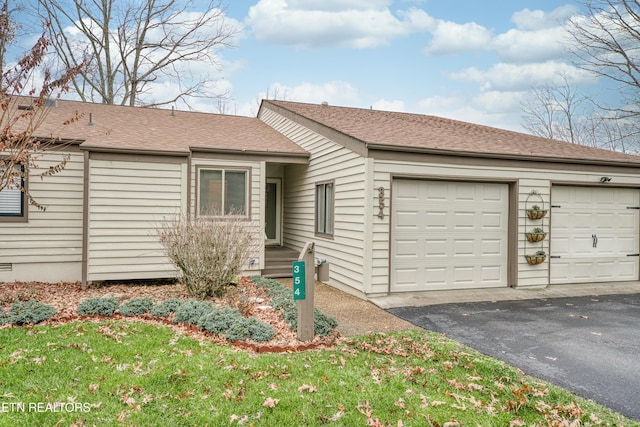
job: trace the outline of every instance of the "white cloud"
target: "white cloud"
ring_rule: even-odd
[[[546,28],[533,31],[524,31],[513,29],[497,36],[490,45],[503,61],[516,62],[520,63],[529,62],[539,62],[561,57],[565,52],[566,33],[564,28],[559,26],[551,28]]]
[[[478,96],[462,95],[435,96],[423,99],[419,103],[419,108],[422,113],[458,120],[471,123],[475,123],[522,132],[519,102],[522,96],[522,92],[489,92]]]
[[[328,2],[316,0],[310,2],[299,0],[286,2],[282,0],[261,0],[250,8],[246,22],[251,28],[257,39],[265,42],[309,48],[315,48],[331,46],[342,46],[360,48],[365,48],[386,45],[391,38],[408,34],[408,24],[394,16],[388,8],[390,2],[385,0],[366,1],[362,0],[339,1],[335,0]]]
[[[438,21],[435,27],[432,31],[433,38],[429,43],[425,50],[426,53],[434,55],[451,54],[487,49],[491,41],[491,31],[480,25],[473,22],[469,23],[461,24],[445,21]]]
[[[390,111],[401,112],[406,112],[404,101],[400,100],[391,100],[381,99],[374,102],[371,107],[376,110]]]
[[[564,25],[568,18],[569,18],[577,13],[577,8],[571,5],[568,5],[557,8],[550,12],[545,12],[541,10],[531,10],[526,8],[521,11],[515,12],[512,16],[512,22],[516,25],[519,30],[526,31],[536,31],[547,28],[553,28]]]
[[[449,75],[453,80],[476,84],[486,91],[491,90],[527,90],[533,83],[559,83],[560,76],[566,76],[570,84],[587,84],[594,83],[593,77],[587,73],[566,63],[554,61],[547,61],[542,63],[519,64],[499,63],[486,70],[481,70],[474,67]]]

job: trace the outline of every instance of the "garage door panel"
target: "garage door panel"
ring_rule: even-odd
[[[638,257],[627,256],[639,252],[639,217],[638,210],[629,208],[637,207],[640,201],[640,191],[632,189],[605,187],[553,187],[552,195],[551,230],[551,284],[638,280]]]
[[[426,251],[425,255],[428,257],[435,257],[433,256],[446,257],[447,255],[447,241],[444,239],[426,239]]]
[[[426,229],[433,230],[446,230],[450,221],[448,217],[448,213],[445,211],[433,212],[432,210],[427,212],[423,213],[425,220],[424,225]]]
[[[500,256],[504,255],[504,242],[498,239],[482,239],[481,244],[481,256]]]
[[[481,221],[481,229],[486,230],[498,229],[504,227],[505,225],[503,221],[504,215],[500,212],[485,212],[480,215]]]
[[[392,243],[391,281],[393,291],[410,291],[507,286],[508,184],[462,183],[458,182],[394,180],[392,202],[392,242],[410,239],[416,240],[424,245],[398,247],[396,243]],[[395,197],[395,194],[406,195],[405,186],[411,187],[420,195],[418,200]],[[418,211],[418,216],[396,219],[397,212]],[[417,254],[413,259],[407,255],[412,249]],[[413,227],[404,220],[414,222]]]
[[[454,212],[453,218],[451,218],[451,222],[450,227],[456,230],[471,230],[476,228],[475,219],[475,212]]]
[[[400,258],[410,258],[415,259],[420,252],[418,242],[418,240],[404,239],[402,240],[396,240],[395,245],[396,252],[396,256]]]
[[[456,239],[453,243],[454,249],[453,256],[457,257],[464,256],[473,256],[475,252],[475,240],[463,239]]]
[[[400,230],[400,229],[409,230],[417,230],[418,226],[417,221],[418,216],[419,216],[417,211],[405,211],[396,212],[395,217],[395,227]]]

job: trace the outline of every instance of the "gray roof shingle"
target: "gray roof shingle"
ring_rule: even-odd
[[[258,119],[250,117],[180,111],[161,109],[132,107],[62,100],[57,100],[57,107],[48,108],[48,115],[36,133],[38,137],[51,136],[68,140],[82,140],[81,147],[89,149],[148,151],[175,153],[187,153],[191,150],[214,150],[306,156],[306,151]],[[63,121],[75,116],[76,112],[81,115],[81,119],[75,123],[64,126]],[[88,124],[91,119],[92,125]]]
[[[314,104],[270,100],[265,102],[279,107],[352,137],[365,143],[367,147],[401,151],[429,151],[465,155],[508,157],[522,157],[533,159],[592,163],[611,162],[633,164],[640,164],[640,156],[600,149],[548,139],[526,134],[434,116]]]

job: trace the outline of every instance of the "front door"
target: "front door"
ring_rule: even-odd
[[[281,245],[281,178],[267,178],[266,187],[265,227],[266,245]]]

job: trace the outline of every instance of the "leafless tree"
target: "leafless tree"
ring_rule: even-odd
[[[614,111],[603,110],[595,101],[595,96],[591,97],[579,92],[570,85],[566,76],[562,76],[562,83],[558,85],[544,84],[531,88],[528,95],[522,103],[523,119],[523,127],[531,133],[538,136],[589,146],[623,152],[636,153],[640,151],[640,142],[630,129],[633,123],[627,118],[622,118]]]
[[[195,0],[157,0],[135,1],[101,0],[38,0],[40,12],[44,19],[52,23],[51,28],[52,43],[63,66],[68,68],[77,65],[85,53],[93,57],[92,66],[72,81],[75,91],[86,101],[135,106],[161,106],[181,101],[188,106],[191,98],[220,98],[228,95],[216,89],[211,73],[221,67],[218,50],[232,46],[234,37],[241,29],[226,17],[222,2],[212,0],[207,4],[198,3],[199,12],[194,9]],[[171,89],[152,91],[153,87],[170,82]]]
[[[55,76],[47,69],[42,67],[49,43],[44,33],[34,45],[15,65],[6,69],[3,62],[3,72],[0,76],[0,191],[7,189],[22,191],[31,204],[42,210],[47,208],[39,203],[30,195],[26,182],[29,178],[29,168],[37,168],[37,161],[40,154],[56,142],[56,135],[39,135],[38,130],[48,115],[47,103],[52,99],[69,90],[69,83],[81,70],[85,64],[81,62],[74,68],[66,69],[60,76]],[[0,28],[0,38],[5,44],[3,48],[7,48],[13,39],[13,28],[8,9],[4,8],[0,12],[3,24]],[[47,170],[40,174],[41,177],[53,175],[64,170],[67,158],[62,157],[59,163],[53,165]],[[32,85],[35,73],[42,77],[42,85],[39,89]],[[77,115],[68,119],[60,125],[68,125],[80,119]]]
[[[574,63],[579,67],[615,83],[622,98],[622,105],[615,108],[615,117],[623,122],[622,126],[629,137],[636,137],[640,131],[640,0],[581,0],[587,12],[585,16],[576,16],[570,22],[569,29]],[[634,129],[629,125],[635,123]]]

